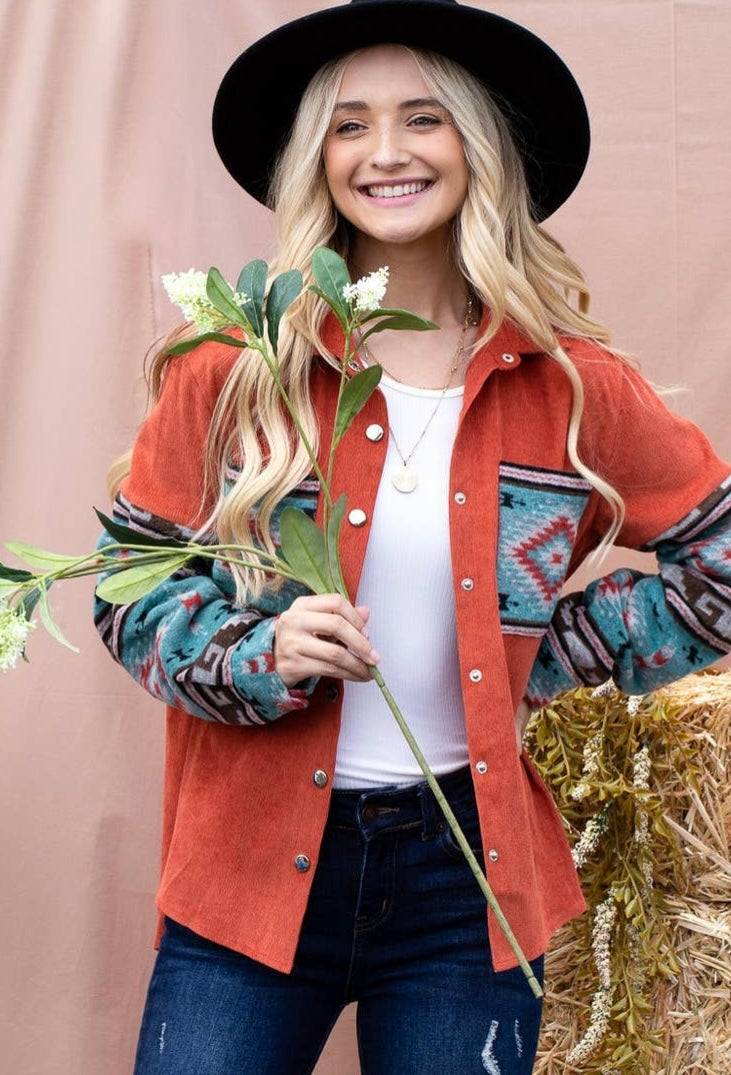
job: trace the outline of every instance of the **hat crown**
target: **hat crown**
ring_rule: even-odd
[[[438,4],[457,4],[458,0],[420,0],[423,2]],[[349,0],[351,5],[364,4],[382,2],[382,0]]]

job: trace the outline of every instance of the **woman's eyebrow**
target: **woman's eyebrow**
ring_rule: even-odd
[[[404,101],[399,104],[399,109],[404,110],[413,108],[430,107],[444,108],[443,104],[435,98],[427,97],[420,97]],[[366,101],[360,100],[353,100],[338,102],[334,107],[334,112],[345,111],[367,111],[370,107]]]

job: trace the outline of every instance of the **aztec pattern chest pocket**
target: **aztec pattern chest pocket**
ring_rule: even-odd
[[[550,620],[567,574],[580,520],[591,490],[591,484],[577,473],[502,463],[499,468],[499,522],[497,571],[500,619],[503,633],[531,636],[541,636]]]

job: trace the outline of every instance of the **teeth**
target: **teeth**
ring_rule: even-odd
[[[370,186],[366,188],[369,196],[378,197],[394,198],[417,193],[425,189],[428,185],[427,181],[421,181],[406,184]]]

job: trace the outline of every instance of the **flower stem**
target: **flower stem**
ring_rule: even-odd
[[[543,995],[543,991],[514,934],[447,800],[444,795],[408,725],[377,667],[371,667],[371,677],[377,684],[443,813],[446,820],[475,877],[511,948],[517,959],[535,997],[540,999]]]

